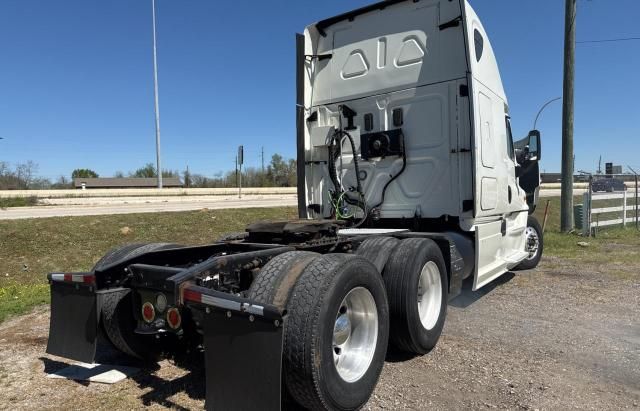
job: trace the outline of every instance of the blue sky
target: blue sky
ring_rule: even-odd
[[[0,5],[0,133],[0,160],[16,163],[32,160],[39,164],[39,175],[53,179],[78,167],[91,167],[106,177],[117,170],[127,172],[155,159],[151,46],[151,0],[64,0],[1,0]],[[295,122],[294,33],[309,23],[370,3],[362,0],[233,2],[202,0],[157,0],[163,161],[166,168],[183,170],[188,164],[192,171],[208,175],[233,168],[237,144],[245,144],[246,165],[259,166],[262,145],[267,158],[275,151],[289,157],[295,156]],[[596,169],[600,152],[607,161],[640,167],[640,82],[637,75],[640,64],[640,41],[577,46],[575,132],[577,169]],[[564,0],[474,0],[472,4],[487,28],[496,53],[509,100],[515,136],[525,136],[539,107],[547,100],[562,94],[563,19]],[[577,40],[639,37],[640,0],[579,0]],[[538,124],[543,134],[544,150],[543,170],[556,171],[560,168],[561,104],[555,103],[546,110]]]

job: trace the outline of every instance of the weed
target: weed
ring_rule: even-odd
[[[28,197],[18,197],[0,198],[0,208],[17,207],[34,206],[38,204],[38,198],[34,196],[30,196]]]

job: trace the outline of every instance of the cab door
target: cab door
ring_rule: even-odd
[[[495,216],[504,212],[500,208],[503,181],[503,171],[504,165],[497,149],[498,137],[498,132],[494,115],[494,97],[490,91],[481,89],[481,84],[475,82],[477,86],[476,103],[477,107],[476,112],[475,155],[475,177],[476,181],[474,197],[475,201],[475,217]]]

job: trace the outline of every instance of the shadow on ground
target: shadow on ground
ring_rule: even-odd
[[[137,367],[140,371],[128,378],[137,384],[139,388],[146,392],[139,398],[146,407],[155,404],[172,409],[183,410],[187,409],[172,401],[171,397],[179,393],[184,393],[194,400],[205,400],[205,371],[202,366],[204,362],[203,353],[198,351],[180,355],[167,360],[177,367],[183,370],[188,370],[188,373],[177,377],[159,377],[158,372],[161,368],[158,363],[142,362],[122,354],[107,342],[101,340],[97,347],[95,363],[102,364]],[[58,361],[44,356],[40,358],[44,366],[44,373],[49,374],[70,366],[68,362]],[[89,386],[89,381],[73,381],[80,385]],[[96,374],[104,372],[106,367],[96,367]]]
[[[476,291],[472,291],[473,285],[473,278],[466,279],[463,283],[461,294],[449,302],[449,305],[458,308],[467,308],[474,304],[474,303],[492,292],[496,289],[506,284],[515,278],[515,274],[511,272],[508,272]]]

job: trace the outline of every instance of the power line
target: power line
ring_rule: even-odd
[[[630,41],[635,41],[640,40],[640,37],[628,37],[626,38],[602,39],[600,40],[593,40],[577,41],[576,43],[580,44],[599,43],[615,42]]]

